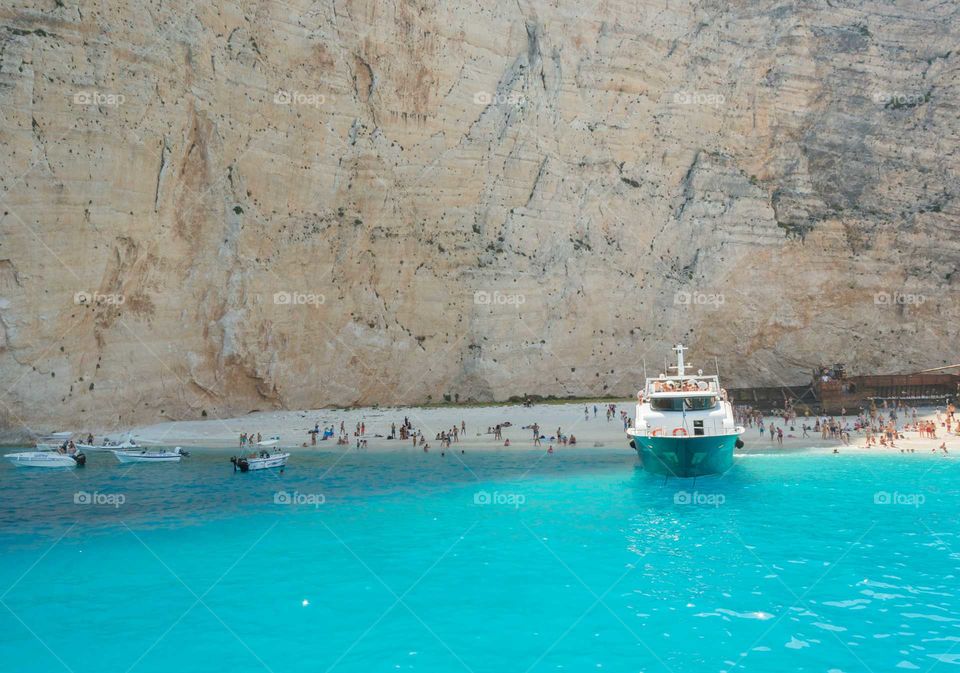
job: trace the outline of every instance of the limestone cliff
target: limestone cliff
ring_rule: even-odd
[[[526,392],[559,395],[633,394],[645,359],[652,371],[679,339],[705,369],[719,356],[728,385],[803,383],[815,363],[845,361],[853,371],[893,371],[956,361],[960,251],[958,193],[960,14],[957,3],[912,0],[824,1],[453,2],[352,0],[158,1],[11,0],[0,8],[0,421],[9,428],[107,428],[166,418],[222,417],[257,409],[504,398]]]

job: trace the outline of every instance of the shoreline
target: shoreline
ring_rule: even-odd
[[[440,443],[432,438],[438,433],[466,423],[466,431],[447,451],[504,451],[545,452],[552,442],[555,451],[602,449],[619,449],[633,453],[618,417],[621,408],[632,414],[634,400],[609,401],[596,399],[585,402],[544,402],[529,406],[502,404],[476,406],[382,407],[255,412],[242,417],[185,421],[170,421],[131,428],[129,434],[147,446],[181,447],[191,450],[232,450],[237,453],[253,451],[255,447],[239,445],[239,435],[244,432],[261,435],[263,439],[280,436],[277,446],[294,452],[341,453],[351,451],[371,453],[422,452],[411,440],[387,439],[393,422],[399,427],[405,417],[426,435],[431,452],[441,451]],[[937,428],[937,439],[921,439],[915,431],[905,432],[906,439],[898,441],[896,448],[877,446],[866,448],[863,434],[854,434],[849,445],[834,439],[824,439],[817,433],[804,438],[799,430],[785,434],[782,446],[755,426],[746,428],[742,438],[746,446],[735,455],[813,453],[842,453],[902,455],[900,451],[929,454],[944,441],[950,453],[960,453],[960,436]],[[335,439],[319,440],[313,445],[309,432],[317,423],[321,428],[333,425],[337,435],[342,421],[351,444],[339,446]],[[563,445],[547,439],[535,446],[528,426],[536,422],[548,438],[560,427],[564,435],[576,435],[577,445]],[[359,422],[365,424],[367,448],[357,449],[353,430]],[[502,439],[498,442],[486,429],[499,424],[511,424],[502,429]],[[933,420],[936,409],[918,409],[918,418]],[[617,404],[614,419],[608,421],[605,415],[607,404]],[[95,436],[98,442],[107,437],[120,440],[128,432]],[[765,425],[783,423],[779,417],[764,416]],[[798,424],[815,422],[815,417],[797,419]],[[504,447],[507,438],[512,444]],[[7,445],[20,448],[23,444]]]

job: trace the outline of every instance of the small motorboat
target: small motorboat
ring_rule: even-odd
[[[139,452],[143,448],[133,440],[129,439],[121,441],[113,441],[106,439],[103,444],[96,444],[76,443],[78,449],[91,452],[101,452],[121,450],[131,450]]]
[[[230,461],[233,463],[235,471],[245,472],[266,469],[281,467],[285,466],[291,454],[284,452],[278,452],[270,453],[267,451],[260,451],[259,453],[248,456],[231,457]]]
[[[113,453],[120,463],[134,463],[138,462],[147,463],[172,462],[179,462],[181,458],[189,456],[188,452],[183,451],[179,446],[171,451],[165,449],[155,450],[113,450]]]
[[[19,467],[64,468],[80,467],[85,465],[86,457],[81,451],[73,454],[60,453],[55,451],[30,451],[3,455],[7,460]]]

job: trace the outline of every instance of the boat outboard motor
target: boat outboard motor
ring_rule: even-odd
[[[78,452],[72,456],[76,463],[79,468],[85,465],[86,459],[85,453]]]

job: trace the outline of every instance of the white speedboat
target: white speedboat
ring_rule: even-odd
[[[106,439],[103,444],[95,444],[77,443],[76,445],[80,450],[94,452],[101,452],[121,450],[141,451],[143,448],[131,439],[120,441],[113,441]]]
[[[86,456],[80,452],[73,454],[66,454],[53,451],[30,451],[3,455],[7,460],[19,467],[64,468],[70,468],[85,465]]]
[[[245,472],[265,469],[276,468],[285,466],[290,456],[289,453],[279,451],[272,453],[264,451],[249,456],[231,457],[231,463],[233,463],[235,471]]]
[[[113,450],[113,453],[120,463],[135,463],[139,462],[146,463],[173,462],[179,462],[181,458],[190,455],[179,447],[176,447],[173,451],[169,451],[165,449],[155,450],[148,450],[144,449],[136,450]]]

